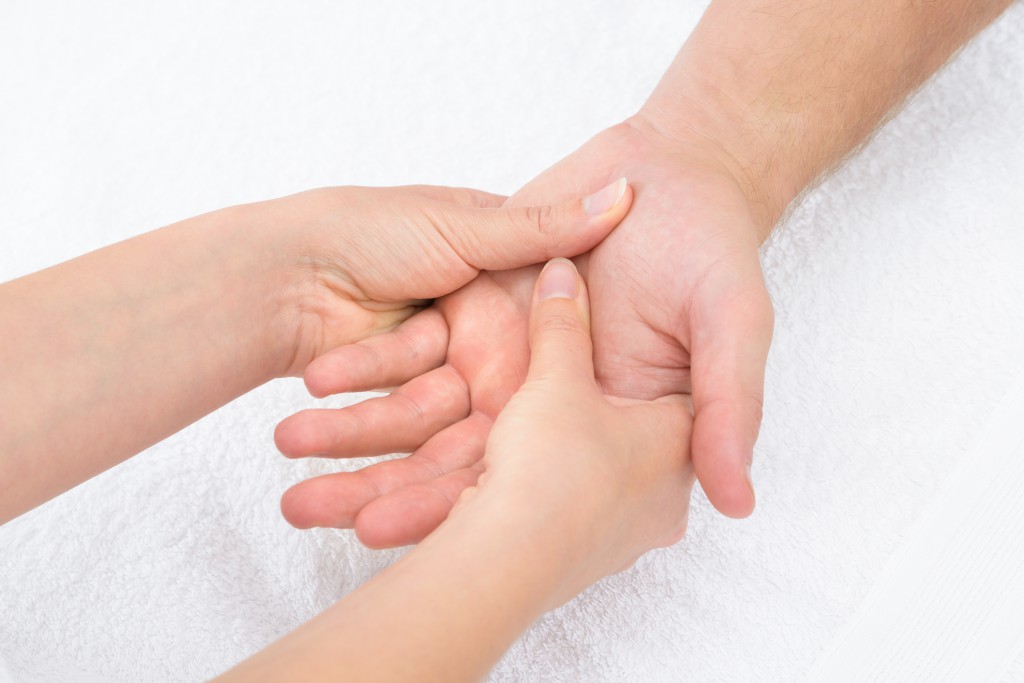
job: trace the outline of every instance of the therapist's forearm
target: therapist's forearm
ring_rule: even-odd
[[[294,291],[284,266],[280,239],[246,221],[252,208],[236,207],[201,216],[119,243],[40,272],[0,285],[0,522],[6,521],[125,459],[282,372],[286,367]]]
[[[543,613],[570,599],[587,582],[575,576],[583,550],[574,547],[576,535],[561,530],[560,521],[513,503],[505,505],[483,495],[456,509],[443,525],[400,560],[317,617],[221,677],[221,681],[375,681],[379,682],[434,681],[470,681],[482,679],[525,629]]]
[[[902,100],[940,68],[956,50],[1011,5],[1011,0],[767,0],[714,0],[636,120],[670,136],[714,145],[737,176],[743,179],[766,233],[798,194],[855,149]]]

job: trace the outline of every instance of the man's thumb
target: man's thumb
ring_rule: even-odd
[[[572,262],[563,258],[557,258],[547,263],[535,285],[530,321],[531,362],[528,379],[535,380],[552,377],[571,380],[587,379],[594,381],[593,354],[589,326],[589,307],[586,286]]]
[[[600,243],[625,216],[632,202],[632,192],[626,180],[622,178],[587,197],[556,205],[502,208],[451,207],[448,219],[439,221],[438,226],[453,249],[469,264],[480,270],[504,270],[542,262],[557,256],[569,257],[584,253]]]

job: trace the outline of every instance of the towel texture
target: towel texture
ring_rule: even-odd
[[[1024,373],[998,409],[968,455],[953,472],[912,529],[859,609],[804,680],[843,683],[919,680],[932,682],[999,681],[1024,649],[1024,581],[1020,573],[1024,552],[1017,541],[1024,536],[1024,432]]]
[[[1018,3],[929,84],[848,165],[811,192],[764,249],[765,270],[778,312],[767,380],[766,417],[753,468],[760,502],[754,518],[738,522],[721,518],[697,495],[688,537],[674,548],[653,553],[537,623],[494,670],[493,681],[793,681],[804,675],[855,611],[914,522],[967,452],[1024,363],[1024,6]],[[702,2],[568,2],[286,3],[194,0],[156,5],[104,0],[88,4],[10,1],[0,7],[0,195],[0,280],[9,279],[162,224],[220,206],[330,184],[460,183],[506,193],[640,105],[705,7]],[[294,531],[279,517],[278,495],[299,479],[360,463],[286,461],[275,452],[270,434],[276,421],[305,406],[341,405],[353,397],[312,401],[297,380],[270,383],[112,471],[0,529],[0,669],[19,681],[194,681],[220,672],[335,601],[399,555],[363,549],[347,531]]]

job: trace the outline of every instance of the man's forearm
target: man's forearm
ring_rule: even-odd
[[[796,196],[863,142],[890,112],[948,60],[953,53],[1010,5],[1011,0],[842,0],[714,0],[642,111],[642,117],[665,134],[703,138],[718,146],[743,183],[766,234]]]

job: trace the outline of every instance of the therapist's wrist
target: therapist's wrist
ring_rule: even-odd
[[[255,344],[260,350],[258,361],[264,381],[275,378],[300,375],[308,362],[310,329],[307,313],[312,277],[307,246],[309,242],[301,215],[283,198],[229,207],[217,212],[219,249],[224,255],[223,267],[238,274],[233,280],[243,289],[250,310],[241,318],[240,345]]]
[[[495,562],[502,564],[511,579],[528,588],[529,594],[522,597],[533,601],[539,615],[567,603],[608,572],[595,571],[602,535],[598,515],[593,513],[588,502],[582,501],[556,503],[515,487],[488,480],[486,473],[480,485],[464,490],[446,521],[421,544],[470,545],[474,547],[486,544],[494,548]]]

